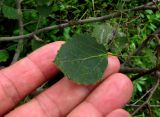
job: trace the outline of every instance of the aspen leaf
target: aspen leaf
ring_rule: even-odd
[[[73,39],[71,39],[63,45],[62,46],[58,53],[58,54],[54,62],[59,68],[69,79],[74,81],[79,84],[94,84],[101,80],[101,79],[108,64],[107,61],[107,54],[106,50],[104,46],[98,43],[97,43],[96,39],[92,37],[87,34],[82,34],[80,35],[76,35],[71,38]]]
[[[96,38],[98,43],[105,45],[108,45],[108,43],[112,37],[112,35],[113,27],[108,23],[104,23],[100,25],[96,25],[93,31],[93,34],[92,35]]]

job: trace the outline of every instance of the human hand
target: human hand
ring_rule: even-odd
[[[65,117],[63,116],[71,117],[131,117],[125,110],[121,109],[128,101],[132,94],[133,87],[131,82],[128,77],[120,73],[117,73],[120,67],[120,63],[116,57],[112,56],[108,58],[108,66],[104,74],[104,81],[96,85],[91,85],[87,86],[81,85],[76,84],[64,77],[64,78],[37,96],[27,103],[19,107],[15,108],[18,103],[25,97],[32,92],[38,87],[47,81],[58,73],[58,69],[56,67],[53,63],[53,59],[56,57],[57,51],[64,42],[55,42],[47,45],[39,49],[13,65],[0,71],[0,116],[11,117]]]

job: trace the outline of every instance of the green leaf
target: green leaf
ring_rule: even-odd
[[[142,88],[140,84],[137,83],[136,86],[139,92],[142,92]]]
[[[31,42],[32,50],[35,50],[39,48],[45,44],[44,42],[35,40],[34,38]]]
[[[52,7],[47,5],[43,5],[41,6],[37,6],[37,9],[40,15],[46,17],[51,13],[52,9]]]
[[[0,62],[6,62],[9,57],[9,55],[7,51],[5,50],[0,50]]]
[[[10,46],[5,49],[8,51],[15,51],[16,47],[17,49],[17,44],[16,43],[14,44],[12,43],[9,45]]]
[[[147,48],[143,49],[142,53],[143,51],[144,54],[141,58],[141,59],[145,64],[147,69],[147,66],[154,67],[156,64],[156,60],[157,58],[154,51],[152,49]]]
[[[76,35],[62,46],[58,53],[58,54],[54,62],[67,77],[72,80],[79,84],[93,84],[97,83],[101,79],[106,68],[108,63],[107,62],[107,54],[106,50],[104,46],[98,43],[97,43],[96,39],[92,37],[87,34],[82,34],[80,35]]]
[[[121,36],[118,37],[115,39],[114,40],[110,46],[111,52],[115,54],[117,54],[121,53],[122,50],[127,48],[128,46],[128,41],[126,37],[119,37]]]
[[[100,25],[96,25],[94,28],[93,33],[92,35],[97,39],[98,43],[106,45],[108,45],[108,43],[112,37],[112,35],[113,27],[108,23],[106,23],[108,24],[104,23]]]
[[[70,37],[71,29],[72,28],[69,27],[65,28],[63,34],[65,39],[68,40]]]
[[[5,17],[9,19],[18,19],[18,17],[17,10],[15,8],[4,5],[2,8],[2,10],[4,17]]]
[[[152,13],[153,15],[153,11],[151,10],[145,10],[146,13],[151,15]]]

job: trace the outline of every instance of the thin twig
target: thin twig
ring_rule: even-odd
[[[160,82],[160,78],[158,78],[157,82],[154,86],[153,90],[151,91],[149,96],[146,101],[135,110],[132,114],[133,117],[135,114],[141,110],[141,108],[142,108],[147,104],[148,104],[153,95],[158,87]]]
[[[160,64],[155,67],[151,69],[144,72],[140,73],[139,74],[132,77],[131,80],[134,81],[138,79],[143,76],[148,75],[146,74],[150,74],[154,72],[159,69],[160,69]]]
[[[142,96],[134,103],[131,105],[135,105],[139,102],[150,93],[153,89],[153,87],[151,88]]]
[[[121,66],[120,71],[120,72],[125,73],[137,73],[135,74],[139,73],[142,73],[147,71],[149,69],[137,68],[133,68]]]
[[[24,34],[23,31],[24,33],[23,24],[23,16],[21,8],[21,4],[22,0],[18,0],[16,1],[17,5],[17,11],[19,18],[18,17],[19,27],[19,31],[20,29],[19,35],[23,35]],[[19,58],[20,54],[23,49],[23,40],[19,40],[17,46],[14,57],[13,58],[12,63],[11,64],[15,63]]]
[[[30,25],[38,22],[34,20],[29,22],[28,22],[24,24],[23,23],[23,27],[28,26],[26,25]]]
[[[142,106],[140,105],[128,104],[124,105],[127,107],[131,107],[136,108]],[[160,105],[150,105],[151,108],[160,108]]]
[[[158,6],[157,2],[153,0],[153,4],[156,6],[159,11],[160,11],[160,7]]]
[[[146,106],[148,110],[149,114],[149,117],[154,117],[153,114],[152,110],[149,103],[147,103]]]
[[[38,35],[33,35],[34,39],[35,37],[35,40],[42,42],[44,41],[37,36]]]
[[[10,41],[22,39],[26,38],[31,37],[36,34],[49,31],[55,29],[64,28],[70,26],[78,25],[87,23],[98,22],[111,19],[117,17],[121,16],[123,12],[124,13],[125,12],[136,11],[148,9],[158,9],[154,6],[150,6],[143,5],[136,7],[132,9],[128,9],[126,10],[120,11],[104,16],[93,18],[86,19],[82,20],[74,21],[70,21],[69,23],[65,23],[57,25],[47,27],[40,29],[28,34],[24,35],[17,36],[7,37],[0,37],[0,41]]]

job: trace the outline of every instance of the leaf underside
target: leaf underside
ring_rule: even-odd
[[[97,43],[95,38],[92,37],[87,34],[82,34],[80,35],[76,35],[70,40],[63,45],[62,46],[58,53],[58,54],[54,62],[65,75],[70,79],[74,81],[79,84],[93,84],[97,83],[101,79],[106,68],[108,63],[107,62],[107,54],[105,47],[102,45]]]

